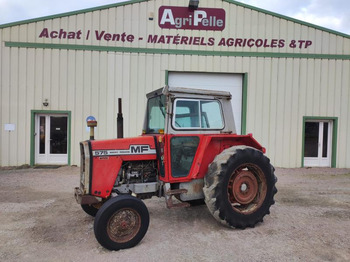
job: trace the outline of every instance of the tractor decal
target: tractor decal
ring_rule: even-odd
[[[156,154],[156,150],[155,149],[151,149],[149,145],[130,145],[129,149],[123,149],[103,150],[95,150],[91,153],[93,153],[93,156],[109,156],[128,155],[149,155]]]

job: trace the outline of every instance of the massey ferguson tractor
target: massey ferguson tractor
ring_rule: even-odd
[[[262,222],[265,215],[270,213],[269,209],[274,203],[274,196],[276,192],[274,169],[269,160],[264,154],[266,150],[250,135],[237,135],[235,127],[229,92],[167,87],[147,94],[147,105],[142,135],[134,138],[122,138],[107,140],[89,140],[80,143],[81,157],[80,186],[75,189],[75,198],[87,214],[95,216],[94,231],[97,241],[104,247],[110,250],[126,249],[137,245],[147,232],[149,224],[149,212],[142,200],[155,196],[164,198],[168,208],[188,207],[192,204],[204,201],[213,217],[225,226],[243,229],[247,227],[254,227],[257,223]]]

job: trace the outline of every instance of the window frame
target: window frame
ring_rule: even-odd
[[[147,100],[146,107],[146,117],[145,121],[144,130],[146,134],[160,134],[160,131],[158,130],[164,130],[166,126],[166,116],[167,106],[166,97],[162,94],[158,95],[156,95],[148,98]],[[156,129],[152,128],[150,128],[150,117],[151,111],[150,113],[149,103],[151,99],[161,98],[163,96],[165,101],[164,102],[165,115],[164,118],[164,127]],[[153,130],[152,132],[150,131]]]
[[[186,98],[178,97],[180,98],[175,98],[172,104],[173,104],[172,112],[173,112],[171,121],[171,125],[174,130],[179,131],[193,130],[204,131],[212,131],[223,130],[225,127],[225,120],[223,112],[223,107],[221,101],[217,99],[200,99]],[[176,105],[178,101],[193,101],[198,102],[199,110],[198,108],[199,116],[199,127],[178,127],[175,125],[176,113]],[[202,119],[201,102],[203,101],[214,101],[218,103],[221,116],[222,123],[222,127],[220,128],[202,128]]]

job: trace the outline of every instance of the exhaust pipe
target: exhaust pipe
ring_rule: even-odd
[[[117,123],[117,138],[123,138],[123,123],[122,106],[122,99],[120,98],[118,98],[118,106]]]

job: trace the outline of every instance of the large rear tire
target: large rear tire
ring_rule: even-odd
[[[149,223],[149,213],[146,206],[141,200],[129,195],[121,195],[107,201],[98,211],[94,223],[94,232],[97,240],[104,248],[111,250],[116,250],[130,248],[135,246],[142,240],[148,229]]]
[[[262,152],[253,148],[245,146],[236,146],[225,150],[215,158],[209,167],[208,172],[204,180],[204,187],[205,201],[212,215],[221,223],[227,226],[243,229],[247,227],[254,227],[258,222],[262,222],[265,215],[270,213],[269,208],[275,203],[274,196],[277,192],[275,185],[277,180],[274,174],[274,169],[269,160]]]

